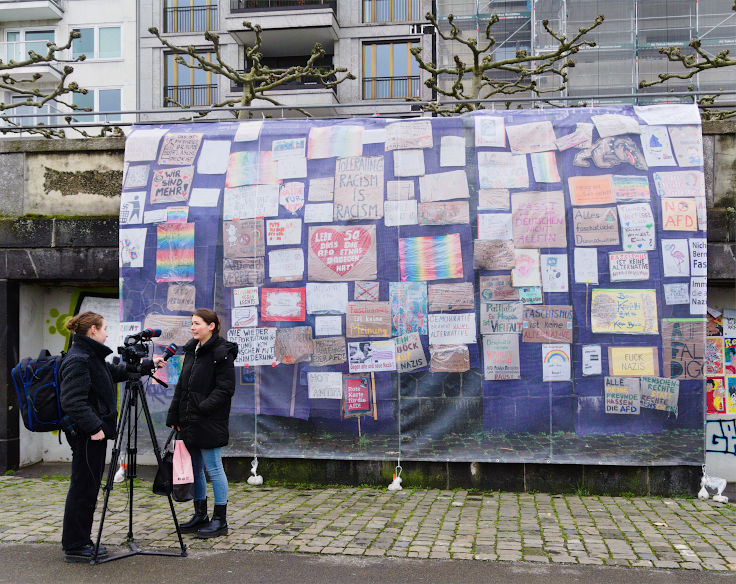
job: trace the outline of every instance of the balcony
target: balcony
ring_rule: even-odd
[[[362,81],[363,89],[363,100],[394,99],[418,98],[420,95],[420,76],[406,76],[404,77],[364,77]]]
[[[36,79],[39,83],[50,82],[58,82],[62,76],[62,64],[41,62],[16,69],[10,69],[3,71],[18,81],[29,81],[34,80],[34,76],[41,75]],[[8,63],[12,60],[18,62],[28,59],[28,52],[32,51],[42,56],[47,55],[48,49],[46,45],[47,41],[29,41],[25,42],[8,42],[0,43],[0,58],[4,63]],[[56,51],[57,57],[62,60],[68,57],[67,51]]]
[[[165,24],[165,33],[172,33],[196,32],[217,30],[219,26],[217,5],[208,5],[204,6],[190,6],[172,7],[168,6],[164,8]]]
[[[183,106],[208,106],[218,102],[218,89],[217,84],[202,84],[200,85],[187,85],[165,86],[165,95],[170,99],[174,100]],[[166,102],[164,107],[177,107],[170,103]]]
[[[230,0],[230,11],[234,14],[239,14],[253,12],[259,12],[285,10],[312,10],[316,8],[328,8],[335,12],[337,3],[337,0]]]
[[[60,20],[63,16],[63,11],[60,0],[0,0],[0,22],[6,23],[8,22],[48,20]]]

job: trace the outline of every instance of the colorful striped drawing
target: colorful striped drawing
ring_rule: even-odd
[[[156,274],[156,282],[163,282],[194,281],[194,223],[169,223],[159,225],[157,229]]]
[[[463,272],[461,244],[459,233],[442,236],[433,236],[406,238],[399,238],[399,252],[401,281],[424,281],[446,279],[463,278]]]

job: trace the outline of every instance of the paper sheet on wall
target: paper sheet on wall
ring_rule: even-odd
[[[145,255],[145,241],[148,228],[136,228],[122,229],[119,230],[119,266],[126,268],[142,268]]]
[[[669,132],[676,158],[680,167],[700,167],[704,166],[702,137],[700,125],[683,125],[670,127]]]
[[[317,202],[326,201],[333,201],[334,183],[334,177],[326,177],[324,178],[313,178],[309,180],[308,193],[308,200]]]
[[[568,259],[566,254],[542,254],[540,262],[542,285],[544,292],[568,292]]]
[[[338,372],[325,372],[327,371],[313,372],[308,372],[308,399],[332,399],[337,400],[342,399],[342,373]]]
[[[540,259],[540,254],[538,249],[514,249],[514,266],[511,274],[514,287],[529,286],[541,286]]]
[[[574,264],[574,277],[576,283],[599,284],[598,271],[597,248],[575,247],[573,260]]]
[[[562,381],[569,381],[571,376],[571,356],[569,344],[542,344],[542,363],[543,381],[547,382]]]
[[[388,151],[400,149],[427,148],[433,148],[432,126],[429,120],[421,120],[419,121],[404,121],[387,124],[385,128],[385,150]]]
[[[348,299],[348,287],[347,283],[315,283],[309,282],[306,284],[307,306],[307,314],[343,314],[347,311]]]
[[[608,376],[604,378],[605,414],[640,415],[640,383],[638,379]]]
[[[639,134],[641,130],[638,122],[634,117],[618,114],[602,114],[590,116],[598,133],[601,138],[626,134]]]
[[[671,146],[668,132],[666,126],[642,126],[641,138],[643,154],[649,167],[677,166]]]
[[[478,240],[509,240],[513,239],[512,221],[512,214],[506,213],[478,213],[477,219],[478,221]]]
[[[688,240],[684,239],[662,239],[661,244],[662,250],[661,254],[663,263],[663,275],[666,277],[672,277],[689,276],[690,272],[689,251]]]
[[[217,207],[221,188],[193,188],[191,191],[190,197],[188,205],[191,207]]]
[[[493,334],[491,335],[483,336],[483,345],[484,379],[489,380],[501,380],[520,379],[521,374],[519,350],[519,341],[518,334]]]
[[[465,166],[466,162],[465,147],[465,138],[462,136],[444,136],[441,138],[440,159],[440,167],[457,166]]]
[[[619,205],[618,210],[619,218],[622,231],[622,246],[625,251],[646,251],[656,249],[655,221],[649,203],[632,203],[634,204]]]
[[[120,199],[120,206],[119,221],[121,225],[129,225],[140,224],[143,220],[143,209],[145,205],[146,192],[122,192]]]
[[[384,201],[384,224],[387,226],[416,225],[418,221],[418,209],[416,200],[406,200],[390,201]]]
[[[316,316],[314,320],[315,326],[315,336],[324,336],[341,335],[343,334],[342,325],[342,316]]]
[[[405,181],[401,180],[397,181],[387,181],[386,186],[386,197],[388,201],[396,201],[413,199],[415,198],[414,191],[414,181],[412,180]]]
[[[475,142],[475,147],[498,147],[502,148],[506,146],[505,121],[504,117],[488,115],[484,114],[474,116]]]
[[[582,345],[582,372],[583,376],[602,375],[601,345]]]
[[[229,140],[204,140],[197,164],[197,174],[226,174],[231,144]]]
[[[126,137],[125,158],[126,162],[150,161],[156,159],[159,144],[162,136],[167,133],[168,129],[137,129]]]
[[[690,170],[684,171],[654,172],[653,179],[657,193],[659,197],[704,197],[704,174],[702,171]]]
[[[658,334],[658,315],[656,295],[656,291],[652,289],[596,289],[592,291],[591,308],[591,332],[596,333],[633,334]]]
[[[269,269],[269,278],[273,281],[293,281],[302,279],[304,272],[304,258],[303,249],[301,248],[288,248],[269,251],[268,255]]]
[[[239,123],[234,138],[234,142],[242,142],[258,140],[263,124],[263,121],[247,121]]]
[[[557,150],[555,133],[551,122],[546,121],[516,125],[506,125],[506,131],[511,152],[518,154],[523,154],[546,151]]]
[[[666,305],[690,304],[690,300],[689,283],[672,283],[670,284],[663,284],[663,288]]]
[[[526,155],[519,155],[508,152],[490,152],[482,151],[477,153],[478,161],[478,167],[479,185],[481,189],[528,188],[529,184],[529,178]]]
[[[420,201],[425,202],[440,201],[458,199],[465,199],[470,198],[467,177],[465,170],[456,170],[445,172],[425,175],[419,178],[419,183]]]
[[[412,149],[408,150],[394,150],[393,154],[394,176],[399,177],[408,177],[421,176],[425,174],[424,151],[419,149]]]

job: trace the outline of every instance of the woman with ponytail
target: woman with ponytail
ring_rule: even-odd
[[[70,484],[67,496],[63,521],[62,544],[67,562],[88,562],[94,555],[91,532],[95,507],[104,469],[107,441],[115,437],[117,417],[115,383],[128,379],[124,366],[116,366],[104,360],[113,351],[104,345],[108,335],[107,325],[101,315],[89,311],[76,315],[67,321],[66,326],[72,333],[71,346],[60,367],[60,394],[63,411],[70,418],[71,428],[65,432],[72,451],[72,463]],[[97,557],[104,557],[107,551],[101,545]]]

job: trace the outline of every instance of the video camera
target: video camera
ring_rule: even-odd
[[[126,369],[131,380],[139,379],[142,375],[149,375],[156,379],[153,375],[155,368],[152,360],[148,358],[149,352],[149,348],[148,344],[152,338],[159,337],[163,331],[156,329],[147,328],[136,334],[126,336],[124,340],[123,345],[118,347],[118,353],[126,366]],[[171,343],[164,349],[163,358],[165,361],[175,354],[178,348],[175,344]],[[163,385],[166,385],[158,379],[156,380]]]

